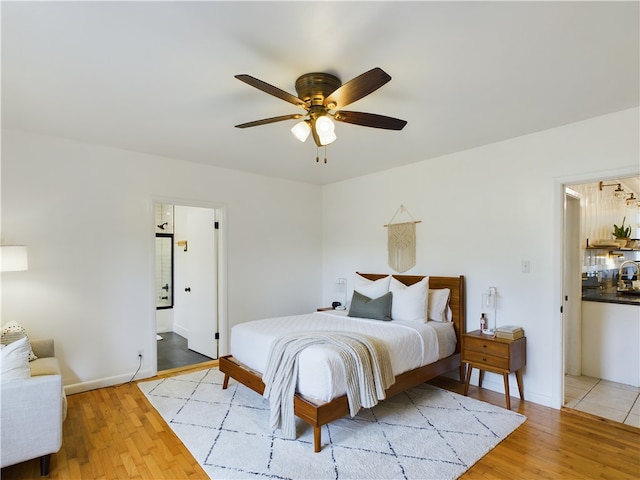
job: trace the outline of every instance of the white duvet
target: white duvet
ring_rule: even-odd
[[[434,362],[454,352],[456,339],[452,323],[426,322],[385,322],[378,320],[355,318],[330,311],[252,321],[234,326],[231,332],[231,353],[241,363],[261,374],[265,371],[268,355],[272,344],[279,335],[296,331],[308,331],[321,330],[354,332],[374,337],[383,341],[389,350],[392,369],[395,376],[418,367]],[[322,346],[313,346],[304,350],[299,357],[299,370],[296,390],[302,395],[321,401],[327,401],[345,394],[345,381],[339,355],[333,349]]]

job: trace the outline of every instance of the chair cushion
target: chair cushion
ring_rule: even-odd
[[[48,358],[40,358],[30,363],[31,371],[31,376],[54,375],[61,374],[58,362],[53,356]]]

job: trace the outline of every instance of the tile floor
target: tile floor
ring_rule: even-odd
[[[565,375],[565,407],[574,409],[636,427],[640,429],[640,388],[590,377]]]
[[[157,341],[157,369],[160,371],[205,362],[213,359],[188,349],[187,344],[187,339],[173,332],[165,332],[158,335],[163,339]]]

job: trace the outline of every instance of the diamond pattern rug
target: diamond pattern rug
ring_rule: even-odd
[[[483,402],[425,384],[388,399],[371,409],[363,409],[355,418],[345,417],[322,428],[322,452],[313,453],[313,429],[297,418],[297,440],[286,440],[277,432],[269,431],[269,402],[256,393],[231,379],[227,390],[222,389],[223,374],[216,368],[137,384],[140,389],[190,451],[211,478],[334,479],[456,479],[526,420],[523,415]]]

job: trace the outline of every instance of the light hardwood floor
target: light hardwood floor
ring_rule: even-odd
[[[50,479],[167,479],[208,478],[204,472],[134,383],[130,383],[69,396],[69,414],[65,422],[62,449],[52,457]],[[590,479],[637,479],[640,472],[640,429],[625,426],[568,410],[556,410],[511,398],[512,408],[529,417],[526,422],[463,475],[461,479]],[[2,469],[1,475],[4,480],[39,478],[39,462],[34,460]],[[469,396],[504,407],[504,395],[471,386]],[[429,383],[461,393],[464,386],[450,379],[440,378]],[[209,362],[194,369],[209,368],[214,364]],[[162,376],[173,375],[177,371],[164,372]]]

